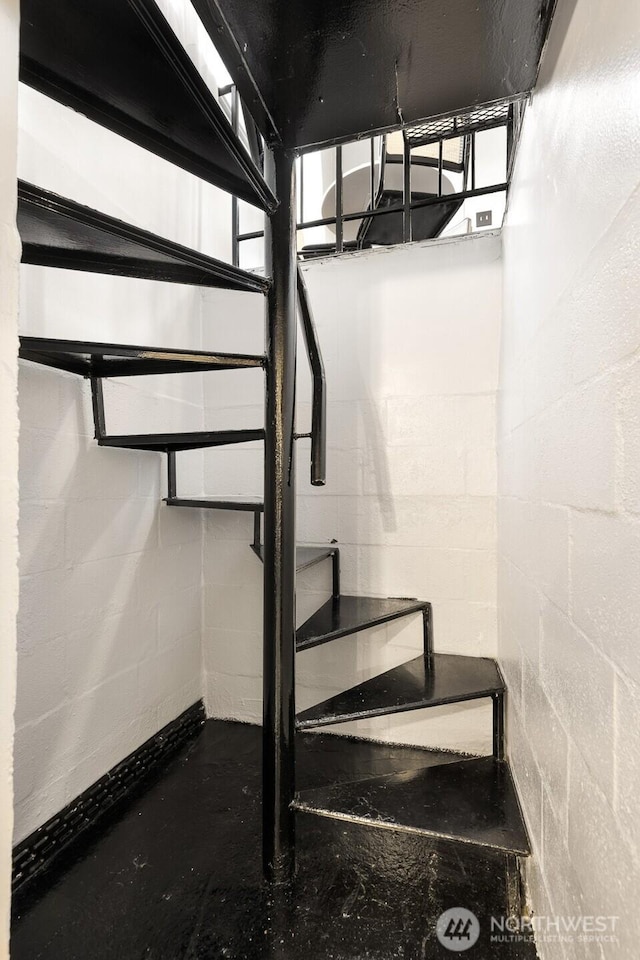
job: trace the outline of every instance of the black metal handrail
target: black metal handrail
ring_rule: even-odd
[[[300,321],[313,382],[312,392],[311,439],[311,485],[322,486],[326,481],[326,385],[324,365],[316,329],[311,310],[306,285],[300,266],[297,268],[297,289]]]

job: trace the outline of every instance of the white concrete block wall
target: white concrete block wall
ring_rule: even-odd
[[[13,741],[16,674],[16,617],[18,601],[18,545],[17,541],[18,493],[17,341],[20,244],[15,223],[16,209],[17,115],[19,28],[19,0],[0,0],[0,183],[0,355],[0,422],[2,429],[2,456],[0,460],[0,960],[8,960],[9,949],[11,854],[13,819],[12,799]]]
[[[495,394],[497,386],[501,288],[500,238],[487,236],[394,250],[305,265],[305,273],[326,367],[328,391],[328,480],[324,489],[309,486],[309,441],[298,441],[298,521],[300,541],[323,542],[336,538],[341,546],[343,592],[385,596],[418,596],[434,603],[436,648],[449,653],[496,654],[495,473]],[[252,535],[250,517],[211,515],[205,521],[205,657],[207,706],[212,714],[259,721],[261,714],[261,569],[247,547]],[[297,658],[298,704],[301,708],[417,655],[421,648],[421,621],[419,616],[303,653]],[[481,704],[342,725],[335,731],[465,750],[490,751],[491,705]],[[234,372],[205,382],[206,418],[245,427],[263,422],[262,375]],[[261,494],[262,451],[257,447],[208,454],[204,487],[209,494]],[[330,594],[329,564],[306,572],[299,582],[298,619]],[[263,350],[263,320],[257,311],[238,315],[226,348]],[[309,430],[310,386],[303,344],[299,348],[298,426],[301,432]]]
[[[498,417],[499,510],[498,514],[500,661],[509,685],[508,748],[535,851],[527,869],[533,911],[543,915],[615,915],[620,944],[537,942],[542,958],[635,957],[640,930],[635,899],[640,882],[637,799],[640,782],[638,708],[640,704],[639,630],[640,516],[638,507],[640,342],[638,263],[640,129],[637,107],[640,25],[638,4],[623,0],[613,13],[606,5],[581,0],[558,8],[537,92],[525,119],[504,233],[504,320]]]
[[[202,519],[197,511],[178,511],[164,506],[166,461],[160,454],[98,448],[94,440],[89,385],[80,378],[21,362],[20,378],[21,590],[15,756],[15,841],[21,839],[201,696],[201,589]],[[21,89],[20,174],[23,178],[175,240],[223,258],[230,256],[229,200],[225,195],[28,89]],[[217,322],[217,312],[194,287],[27,267],[22,270],[21,334],[199,348],[202,328]],[[195,430],[204,428],[202,374],[110,380],[105,383],[107,429],[114,433]],[[203,458],[198,452],[180,457],[181,492],[198,494],[202,489]]]

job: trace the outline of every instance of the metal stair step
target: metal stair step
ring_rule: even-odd
[[[276,199],[215,98],[154,0],[93,0],[89,10],[84,0],[21,0],[20,80],[168,161],[266,211],[275,209]]]
[[[414,769],[301,791],[293,802],[295,810],[337,819],[361,822],[381,828],[405,831],[494,849],[521,856],[530,855],[530,846],[508,764],[492,757],[462,759]]]
[[[241,511],[257,513],[264,511],[264,503],[261,498],[228,496],[220,497],[210,496],[212,497],[166,497],[165,502],[170,506],[186,507],[203,509]]]
[[[495,661],[485,658],[433,653],[429,659],[422,655],[309,708],[298,715],[297,726],[302,729],[420,709],[492,696],[504,690],[504,683]]]
[[[411,614],[430,610],[429,602],[411,599],[382,598],[342,595],[328,601],[297,630],[297,649],[302,650]]]
[[[264,356],[208,352],[204,351],[124,345],[117,344],[28,337],[21,337],[19,356],[24,359],[85,376],[116,377],[263,367]]]
[[[98,444],[104,446],[164,452],[179,451],[255,441],[264,440],[264,429],[240,430],[206,431],[187,433],[175,433],[144,435],[133,435],[105,436],[98,439]]]
[[[18,181],[18,227],[22,242],[22,263],[90,272],[252,292],[265,293],[270,285],[268,280],[168,240],[38,187]]]

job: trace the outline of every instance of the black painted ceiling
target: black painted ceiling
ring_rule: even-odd
[[[550,18],[551,0],[192,0],[264,132],[282,139],[286,146],[302,147],[355,136],[527,92],[534,86],[541,52]]]

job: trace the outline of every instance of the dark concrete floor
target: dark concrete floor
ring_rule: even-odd
[[[461,955],[476,960],[535,960],[534,944],[490,943],[489,916],[504,916],[514,909],[513,865],[504,855],[467,844],[436,841],[430,837],[298,813],[298,871],[293,890],[271,897],[261,880],[260,811],[260,728],[229,722],[207,721],[199,738],[188,746],[155,783],[99,835],[81,846],[49,879],[48,888],[33,892],[15,905],[11,960],[308,960],[425,960],[459,955],[440,945],[435,932],[437,917],[449,907],[466,907],[479,917],[481,933],[477,943]],[[333,735],[301,735],[298,752],[299,786],[304,788],[451,761],[451,755],[351,741]]]

